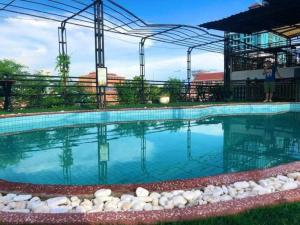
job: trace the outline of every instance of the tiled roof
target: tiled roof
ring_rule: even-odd
[[[223,81],[224,79],[224,73],[222,72],[218,72],[210,73],[198,72],[200,73],[195,73],[194,76],[194,80],[192,81],[198,81],[202,82],[207,81]]]
[[[108,79],[125,79],[125,77],[117,75],[117,74],[112,73],[108,73],[108,75],[107,73]],[[80,78],[96,78],[96,73],[94,72],[90,72],[90,73],[86,75],[80,76]]]

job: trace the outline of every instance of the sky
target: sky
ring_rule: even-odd
[[[0,59],[6,58],[15,60],[19,63],[26,65],[31,72],[42,70],[50,71],[52,74],[56,74],[55,67],[55,59],[58,53],[57,32],[58,23],[38,20],[34,20],[14,14],[8,14],[0,11]],[[248,6],[254,3],[256,0],[139,0],[115,0],[120,4],[134,13],[149,23],[162,23],[195,25],[223,18],[239,12],[247,10]],[[165,80],[172,77],[182,79],[186,79],[186,51],[187,49],[172,45],[167,45],[154,42],[150,42],[146,44],[146,79]],[[106,64],[109,72],[118,74],[130,78],[139,74],[139,69],[138,40],[134,38],[119,36],[109,33],[105,33],[105,44]],[[79,76],[94,71],[94,42],[93,31],[89,29],[71,26],[68,26],[68,52],[71,57],[71,76]],[[221,54],[206,52],[197,50],[193,52],[192,63],[192,70],[223,71],[223,55]]]

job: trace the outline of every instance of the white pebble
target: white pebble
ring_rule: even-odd
[[[187,201],[183,196],[179,195],[177,197],[176,195],[173,199],[173,202],[175,207],[179,207],[181,205],[186,205],[187,203]]]
[[[147,204],[144,205],[144,210],[147,211],[152,211],[153,207],[152,204],[147,203]]]
[[[126,211],[130,210],[132,207],[132,203],[127,201],[121,201],[119,204],[119,208],[121,208],[121,210]]]
[[[149,191],[141,187],[140,187],[136,189],[136,196],[139,197],[145,197],[149,196]]]
[[[145,197],[137,197],[137,199],[143,202],[148,203],[153,201],[154,200],[150,197],[149,196]]]
[[[239,190],[249,188],[250,186],[251,185],[247,182],[245,181],[243,182],[237,182],[233,184],[234,187]]]
[[[134,198],[136,198],[132,195],[127,194],[123,194],[121,197],[121,200],[124,201],[133,201]]]
[[[287,182],[289,183],[285,183],[281,188],[282,191],[292,190],[298,188],[298,184],[295,182]]]
[[[296,172],[292,173],[289,173],[287,176],[290,178],[295,180],[299,178],[300,176],[300,172]]]
[[[183,197],[189,202],[191,202],[195,200],[195,194],[191,191],[187,191],[183,193]]]
[[[149,197],[151,197],[153,199],[159,199],[161,196],[162,195],[156,192],[152,192]]]
[[[111,195],[112,193],[113,192],[109,189],[101,189],[97,191],[96,191],[94,195],[96,198],[101,197],[107,197]]]
[[[168,200],[168,198],[164,196],[159,199],[159,204],[164,207],[166,204],[167,206]]]
[[[23,201],[27,201],[31,199],[32,197],[32,195],[17,195],[19,196],[15,196],[13,199],[13,201],[17,202],[21,201],[19,202]]]
[[[47,205],[51,208],[51,207],[55,208],[56,206],[65,205],[69,203],[69,199],[66,197],[58,197],[54,198],[51,198],[46,201]]]
[[[147,205],[145,203],[140,201],[136,201],[133,205],[132,208],[134,211],[142,211],[143,210],[145,205]]]

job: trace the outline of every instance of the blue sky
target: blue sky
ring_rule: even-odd
[[[116,0],[124,6],[125,6],[139,16],[151,22],[164,23],[182,23],[186,24],[195,25],[210,21],[215,20],[243,11],[247,10],[248,6],[254,3],[256,0],[142,0]]]
[[[33,20],[25,17],[17,16],[17,20],[15,14],[4,14],[0,11],[0,28],[1,32],[0,39],[0,58],[10,58],[28,66],[31,71],[41,70],[43,69],[55,74],[55,58],[58,52],[57,48],[57,28],[59,24],[45,21]],[[163,23],[197,25],[209,21],[216,20],[243,11],[247,10],[247,7],[255,2],[254,0],[146,0],[115,0],[119,3],[149,23]],[[147,44],[146,53],[146,79],[154,79],[163,80],[173,77],[185,79],[186,75],[186,49],[175,46],[168,46],[153,42]],[[128,77],[132,77],[139,74],[138,40],[132,38],[116,36],[110,34],[106,34],[106,62],[109,72],[116,73]],[[94,70],[94,43],[92,30],[68,26],[68,41],[69,53],[72,59],[71,72],[71,76],[79,76],[85,74]],[[198,70],[221,71],[223,68],[223,56],[220,54],[195,51],[193,55],[193,59],[192,64],[193,70]]]

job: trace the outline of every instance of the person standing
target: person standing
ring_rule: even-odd
[[[274,91],[275,93],[275,88],[276,76],[277,74],[279,78],[282,78],[279,72],[278,71],[277,67],[274,62],[273,65],[269,60],[264,66],[264,70],[263,74],[265,77],[264,88],[266,96],[266,98],[264,102],[272,102]]]

